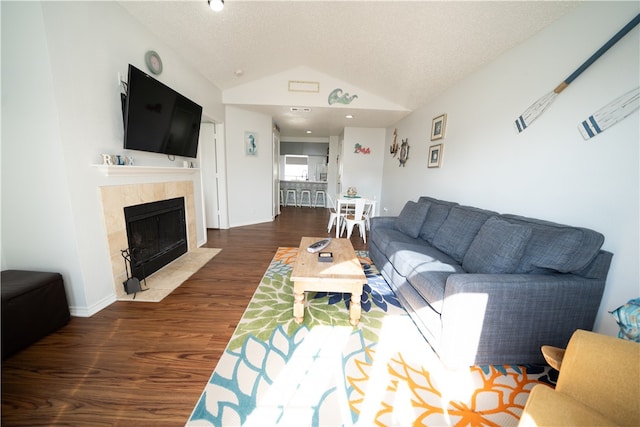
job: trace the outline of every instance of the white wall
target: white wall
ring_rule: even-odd
[[[379,200],[383,177],[381,172],[385,156],[385,129],[377,128],[372,129],[348,127],[344,132],[341,162],[343,166],[342,191],[346,191],[349,186],[357,187],[358,194]],[[368,154],[361,152],[356,152],[356,144],[360,145],[364,150],[368,150]]]
[[[604,249],[613,252],[614,256],[595,330],[614,335],[619,328],[607,312],[640,295],[639,131],[640,127],[638,111],[592,140],[584,141],[576,128],[578,123],[618,96],[639,85],[639,60],[640,28],[636,28],[612,48],[559,95],[552,106],[519,136],[513,128],[513,121],[537,99],[554,88],[639,12],[640,6],[637,2],[587,2],[534,37],[500,57],[397,124],[398,140],[409,137],[410,157],[405,168],[399,168],[397,159],[385,154],[382,206],[389,208],[389,214],[397,214],[408,200],[427,195],[506,213],[514,213],[597,230],[605,235]],[[447,112],[443,164],[440,169],[427,169],[428,146],[439,141],[429,141],[432,118]],[[393,128],[387,128],[386,147],[392,143]]]
[[[114,300],[114,292],[98,186],[192,179],[197,195],[201,187],[199,175],[183,178],[161,176],[130,178],[102,176],[92,165],[100,162],[100,153],[123,154],[123,127],[117,78],[118,72],[126,76],[128,63],[145,70],[144,53],[149,49],[157,50],[163,59],[164,71],[158,79],[203,106],[205,116],[214,121],[224,121],[220,91],[183,62],[179,55],[157,40],[115,2],[2,2],[2,246],[2,267],[59,271],[63,274],[73,315],[91,315]],[[131,151],[137,165],[180,166],[183,158],[177,157],[173,163],[164,155]],[[201,199],[196,197],[198,236],[205,236]]]
[[[5,3],[1,3],[2,15],[2,166],[2,269],[28,269],[42,271],[56,271],[62,274],[66,283],[82,283],[82,274],[78,267],[80,262],[78,249],[75,243],[77,238],[67,177],[63,166],[65,162],[59,127],[51,66],[47,60],[49,56],[41,10],[38,3]],[[76,305],[86,305],[85,289],[80,286],[69,296]]]
[[[272,120],[271,116],[245,110],[227,105],[225,127],[228,203],[228,210],[231,227],[240,226],[264,222],[273,221],[272,204],[273,183],[272,178],[273,151],[272,143]],[[254,132],[258,135],[257,144],[257,156],[246,155],[244,136],[246,131]]]

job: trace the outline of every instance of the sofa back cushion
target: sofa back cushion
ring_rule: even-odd
[[[489,217],[498,215],[497,213],[477,208],[464,206],[453,206],[450,211],[442,226],[437,231],[432,242],[433,246],[439,249],[461,263],[466,252],[479,230]]]
[[[421,238],[431,244],[436,233],[446,219],[451,208],[459,204],[452,202],[443,201],[425,196],[419,198],[418,203],[426,203],[431,204],[419,235]]]
[[[421,230],[427,214],[430,208],[430,204],[426,203],[419,203],[411,201],[408,201],[397,218],[395,224],[395,228],[413,238],[417,238]]]
[[[585,228],[575,227],[529,218],[513,215],[502,215],[502,218],[511,223],[529,226],[532,230],[532,235],[526,247],[520,263],[515,272],[520,273],[543,273],[553,271],[564,273],[576,272],[586,267],[597,255],[604,240],[604,236],[597,232]]]
[[[517,224],[512,224],[497,217],[490,217],[482,226],[464,256],[462,266],[468,273],[493,274],[502,274],[513,273],[518,266],[533,230],[528,226]]]

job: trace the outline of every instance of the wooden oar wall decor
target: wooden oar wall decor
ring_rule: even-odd
[[[616,123],[622,120],[640,108],[640,87],[637,87],[615,99],[581,122],[578,128],[584,139],[587,140],[599,134]]]
[[[574,80],[601,56],[630,31],[640,22],[640,14],[639,14],[619,31],[586,61],[551,92],[539,99],[533,104],[515,120],[515,127],[518,133],[522,132],[547,109],[559,94]]]

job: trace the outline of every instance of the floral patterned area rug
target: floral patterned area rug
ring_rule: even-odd
[[[289,279],[298,248],[279,248],[245,312],[225,351],[186,424],[190,426],[425,426],[501,426],[516,425],[531,388],[541,382],[551,383],[548,366],[476,366],[453,372],[445,369],[364,251],[357,251],[368,280],[362,295],[362,316],[358,327],[351,327],[348,320],[349,294],[319,292],[306,294],[304,322],[299,326],[293,319],[293,284]]]

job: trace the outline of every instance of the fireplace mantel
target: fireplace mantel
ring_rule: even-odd
[[[201,169],[197,168],[175,167],[138,166],[116,165],[110,165],[94,164],[92,166],[101,172],[106,176],[133,176],[156,175],[160,174],[165,175],[187,175],[194,174]]]

